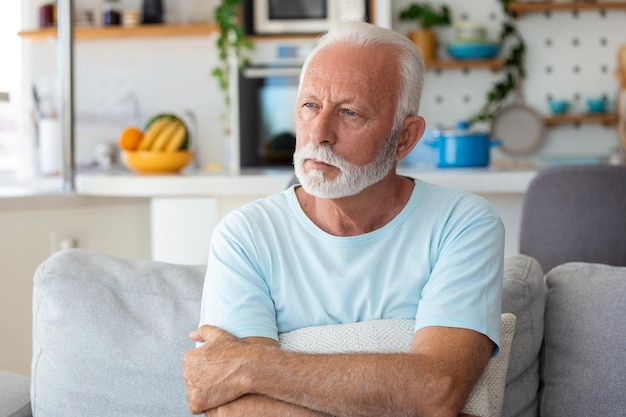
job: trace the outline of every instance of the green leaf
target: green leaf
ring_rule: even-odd
[[[423,29],[428,29],[434,26],[446,26],[451,24],[450,10],[447,5],[442,5],[439,9],[429,3],[413,3],[406,8],[400,11],[399,16],[401,20],[414,20],[418,21]]]
[[[226,120],[231,103],[231,99],[229,96],[229,75],[232,71],[236,71],[248,65],[248,60],[244,55],[244,51],[252,49],[252,42],[245,37],[245,31],[243,27],[239,22],[237,12],[241,0],[221,0],[220,4],[214,9],[214,17],[219,29],[218,35],[215,43],[218,53],[219,62],[211,72],[224,96],[224,101],[226,109],[223,115]],[[229,58],[232,53],[235,57],[237,62],[238,68],[231,68]]]
[[[505,66],[507,70],[502,79],[494,84],[487,94],[487,103],[483,106],[479,112],[470,118],[470,124],[474,121],[488,121],[493,119],[496,110],[501,107],[505,100],[513,93],[517,90],[519,84],[526,76],[525,62],[526,46],[524,41],[514,22],[514,16],[508,9],[509,4],[514,2],[514,0],[500,0],[506,16],[500,31],[500,41],[503,46],[515,41],[515,44],[509,48],[508,54],[505,58]]]

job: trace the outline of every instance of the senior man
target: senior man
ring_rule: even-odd
[[[242,207],[225,217],[212,236],[199,328],[189,335],[200,344],[185,355],[185,375],[191,412],[214,416],[457,416],[490,357],[497,353],[499,340],[504,225],[486,200],[465,192],[439,187],[396,174],[396,164],[414,148],[426,126],[418,111],[424,68],[423,60],[414,45],[401,34],[362,22],[337,25],[322,38],[303,66],[296,108],[296,134],[295,171],[301,185]],[[280,350],[278,334],[304,327],[400,318],[416,319],[411,353],[373,354],[307,354]]]

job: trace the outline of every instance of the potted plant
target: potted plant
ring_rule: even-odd
[[[417,29],[412,31],[407,35],[416,45],[420,50],[426,63],[428,63],[436,60],[436,50],[437,42],[436,33],[431,29],[436,26],[449,26],[452,21],[448,6],[442,5],[438,8],[428,3],[412,3],[404,9],[400,11],[400,20],[411,20],[418,21],[421,26]]]
[[[212,69],[212,76],[217,79],[219,87],[222,91],[224,95],[225,109],[224,115],[226,119],[228,114],[230,113],[231,99],[230,94],[231,80],[241,68],[247,65],[247,60],[245,56],[245,51],[252,48],[252,42],[245,37],[245,31],[239,19],[238,10],[240,0],[222,0],[218,6],[214,9],[214,17],[219,29],[219,33],[216,42],[219,60],[217,65]],[[228,134],[230,130],[229,121],[226,120],[226,133]]]

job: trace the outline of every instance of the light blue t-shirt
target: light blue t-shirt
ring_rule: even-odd
[[[200,323],[218,326],[240,337],[265,337],[277,340],[279,333],[310,326],[359,322],[377,319],[416,319],[416,330],[430,325],[471,329],[486,335],[499,347],[504,235],[503,225],[497,213],[485,199],[468,193],[440,187],[416,180],[414,190],[404,209],[390,222],[380,229],[362,235],[346,237],[333,236],[318,228],[302,211],[292,187],[278,194],[248,204],[226,216],[213,232],[204,288]]]

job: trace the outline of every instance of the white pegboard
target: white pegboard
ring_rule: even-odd
[[[523,34],[528,47],[526,95],[529,102],[543,111],[548,111],[547,103],[550,96],[569,100],[572,104],[572,112],[585,112],[585,101],[588,97],[607,96],[614,103],[618,85],[612,72],[616,65],[616,51],[620,42],[626,42],[626,34],[618,28],[626,23],[626,14],[622,12],[612,12],[604,14],[597,11],[588,11],[579,13],[565,12],[532,14],[518,21],[518,27]]]
[[[614,111],[617,92],[617,83],[613,74],[616,64],[616,52],[619,45],[626,43],[626,32],[622,30],[626,23],[626,11],[595,11],[570,12],[528,13],[515,21],[527,45],[526,66],[528,75],[523,90],[527,104],[543,114],[549,114],[548,97],[563,98],[572,101],[572,112],[585,112],[587,97],[606,95],[609,99],[610,109]],[[503,76],[502,72],[493,73],[488,69],[451,70],[429,71],[426,77],[421,109],[429,127],[453,126],[457,120],[467,118],[478,111],[485,102],[485,93]],[[543,146],[528,158],[557,155],[593,155],[608,154],[617,144],[616,128],[593,124],[577,125],[562,125],[547,129]],[[467,21],[486,25],[489,39],[496,40],[504,17],[501,2],[494,0],[450,0],[446,1],[434,0],[430,4],[438,5],[445,4],[450,7],[454,22]],[[415,23],[399,21],[399,12],[413,2],[409,0],[392,0],[393,30],[406,34],[415,27]],[[436,28],[439,39],[439,58],[447,58],[445,44],[454,38],[454,28]],[[496,157],[509,158],[496,152]],[[486,124],[477,128],[489,128]]]

